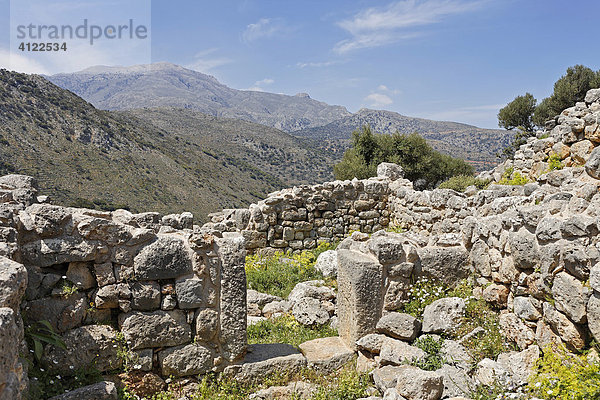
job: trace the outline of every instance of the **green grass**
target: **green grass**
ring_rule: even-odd
[[[308,368],[293,374],[280,373],[265,377],[263,384],[255,384],[241,383],[232,378],[213,374],[205,376],[199,383],[197,391],[191,396],[191,400],[241,400],[248,399],[250,395],[263,388],[274,386],[284,386],[291,382],[297,381],[310,382],[316,386],[316,391],[310,400],[354,400],[367,396],[367,389],[370,385],[370,379],[368,374],[357,373],[354,363],[350,363],[332,374],[321,375],[314,370]],[[172,383],[167,390],[154,395],[147,400],[176,400],[184,396],[178,383]],[[137,397],[126,389],[120,391],[120,400],[133,400]]]
[[[269,343],[286,343],[297,347],[302,343],[309,340],[326,337],[337,336],[337,331],[327,324],[322,326],[311,327],[307,327],[297,322],[292,315],[288,314],[282,316],[265,320],[252,325],[248,326],[247,330],[248,344]]]
[[[273,255],[268,256],[260,255],[250,255],[246,257],[246,266],[247,288],[286,298],[297,283],[312,280],[323,279],[323,275],[314,267],[318,255],[327,250],[334,249],[336,244],[321,243],[316,249],[311,250],[307,250],[297,254],[287,254],[282,252],[278,252]]]
[[[441,298],[450,297],[456,297],[467,298],[472,295],[472,286],[465,280],[461,282],[452,290],[440,282],[427,278],[420,278],[412,285],[409,291],[409,300],[396,311],[409,314],[417,318],[421,318],[424,310],[426,306]]]
[[[495,360],[500,353],[509,351],[516,350],[515,345],[506,343],[504,338],[500,331],[498,313],[494,311],[488,303],[483,300],[472,299],[467,302],[465,315],[461,324],[452,336],[456,339],[460,339],[477,327],[481,327],[485,329],[484,333],[480,335],[476,335],[462,343],[467,349],[475,364],[485,358],[489,358]]]
[[[446,189],[451,189],[460,192],[464,192],[468,186],[476,186],[480,190],[487,188],[490,184],[490,180],[479,179],[469,175],[457,175],[459,176],[454,176],[443,182],[437,188]]]
[[[417,347],[424,351],[428,355],[421,361],[414,361],[410,364],[427,371],[435,371],[442,367],[445,361],[443,357],[440,353],[444,341],[443,337],[438,340],[431,336],[423,336],[418,338],[414,341],[413,346]]]

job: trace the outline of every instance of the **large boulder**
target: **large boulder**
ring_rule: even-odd
[[[437,400],[441,398],[444,389],[443,376],[437,372],[433,371],[425,371],[413,366],[403,366],[399,368],[397,375],[396,389],[400,395],[404,397],[408,400]]]
[[[353,350],[349,349],[339,337],[329,337],[325,338],[320,338],[308,341],[298,345],[307,360],[309,368],[324,372],[332,372],[338,369],[355,358],[355,354]]]
[[[389,338],[382,343],[380,354],[380,365],[400,365],[417,361],[423,361],[427,355],[427,353],[418,347],[412,346],[405,342]]]
[[[418,335],[421,329],[421,322],[414,317],[408,314],[395,312],[391,312],[383,316],[377,323],[376,328],[378,332],[388,335],[397,339],[411,341]]]
[[[421,261],[421,269],[424,276],[432,278],[445,283],[450,286],[454,286],[463,279],[469,276],[470,270],[468,263],[469,255],[468,251],[462,246],[442,247],[428,246],[417,250]]]
[[[301,324],[307,326],[322,325],[328,322],[330,318],[329,313],[319,300],[309,297],[307,297],[295,303],[292,309],[292,313],[295,319]]]
[[[338,268],[338,261],[337,252],[334,250],[327,250],[319,255],[317,259],[315,264],[315,268],[322,273],[324,277],[336,277]]]
[[[134,349],[139,349],[157,347],[175,346],[191,342],[191,328],[187,321],[186,315],[181,311],[175,310],[173,311],[165,311],[143,312],[135,311],[119,315],[119,326],[124,335],[126,340],[131,342],[130,348]]]
[[[0,257],[0,307],[9,307],[16,311],[20,304],[21,299],[27,287],[28,277],[27,271],[23,265],[4,257]]]
[[[141,252],[134,258],[134,269],[136,279],[145,280],[174,279],[187,274],[192,273],[192,262],[187,247],[182,239],[171,236],[163,236],[158,238],[155,242],[143,248]]]
[[[243,360],[237,364],[226,367],[224,371],[224,375],[235,377],[235,379],[241,382],[257,382],[275,373],[286,373],[293,374],[306,367],[307,363],[306,358],[294,347],[288,344],[255,344],[248,346],[248,351]]]
[[[85,386],[51,398],[48,400],[79,400],[83,399],[88,400],[118,400],[118,391],[116,386],[113,382],[107,381],[103,381],[91,385]]]
[[[591,294],[590,288],[586,287],[576,278],[565,272],[559,272],[554,278],[552,289],[552,294],[555,301],[555,305],[558,311],[565,313],[573,322],[580,324],[586,322],[586,307]]]
[[[159,352],[158,357],[162,376],[172,376],[177,377],[204,374],[212,369],[213,363],[213,359],[211,351],[207,348],[199,344],[194,343],[183,346],[173,347]]]
[[[450,333],[458,327],[462,321],[466,307],[466,304],[464,299],[457,297],[439,299],[426,306],[423,315],[422,331],[426,333]]]
[[[585,165],[585,169],[588,175],[596,179],[600,179],[600,146],[593,149]]]

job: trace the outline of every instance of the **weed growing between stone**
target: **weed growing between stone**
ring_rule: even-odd
[[[519,185],[524,185],[530,182],[530,181],[527,177],[522,175],[520,172],[516,171],[511,167],[505,170],[500,181],[499,180],[498,184],[503,185],[510,185],[514,186]]]
[[[538,360],[536,373],[531,376],[529,386],[531,393],[538,398],[550,400],[583,400],[600,398],[600,362],[596,353],[594,358],[590,352],[579,355],[570,354],[563,346],[556,346],[548,345],[543,349],[544,355]]]
[[[96,383],[103,380],[101,373],[93,367],[85,369],[79,369],[75,371],[75,375],[67,377],[46,368],[41,367],[37,364],[33,364],[28,371],[30,382],[28,397],[31,400],[46,399],[58,395],[66,393],[75,389]]]
[[[478,327],[485,329],[481,333],[461,342],[468,350],[475,364],[485,358],[489,358],[495,360],[500,353],[508,351],[517,350],[515,346],[506,342],[500,330],[498,313],[493,310],[488,303],[483,300],[472,299],[467,302],[465,314],[463,321],[459,327],[453,335],[454,338],[459,339],[471,332]]]
[[[280,373],[265,377],[264,381],[260,384],[241,383],[233,378],[214,374],[207,375],[200,380],[196,392],[189,397],[193,400],[239,400],[248,399],[250,395],[262,389],[274,386],[284,386],[292,382],[305,382],[315,385],[315,392],[310,400],[354,400],[368,396],[368,389],[371,385],[369,375],[356,372],[356,368],[353,362],[330,374],[321,375],[313,369],[305,369],[297,373]],[[183,394],[178,384],[174,382],[167,390],[154,395],[146,400],[178,400]],[[121,400],[139,400],[138,396],[132,394],[126,389],[122,389],[119,395]],[[296,399],[293,395],[290,399]]]
[[[467,299],[472,296],[472,285],[466,280],[461,281],[454,289],[450,289],[440,282],[427,278],[419,278],[411,287],[409,291],[409,300],[397,311],[409,314],[417,318],[421,318],[426,306],[441,298],[450,297],[459,297]]]
[[[314,266],[317,259],[318,255],[327,250],[335,249],[336,244],[322,243],[316,249],[303,251],[300,253],[292,254],[280,252],[268,256],[256,254],[247,256],[245,270],[246,268],[247,285],[249,289],[253,289],[263,293],[274,295],[285,298],[291,291],[297,283],[312,280],[323,279],[322,275]]]
[[[432,336],[423,336],[418,338],[414,341],[413,346],[417,347],[424,351],[427,355],[424,360],[411,362],[410,364],[427,371],[435,371],[442,367],[445,361],[444,357],[440,353],[444,340],[443,338],[437,339]]]
[[[337,331],[328,325],[308,327],[298,323],[292,315],[287,314],[282,316],[261,321],[251,325],[247,329],[248,344],[267,343],[286,343],[297,347],[302,343],[306,341],[318,338],[337,336]]]

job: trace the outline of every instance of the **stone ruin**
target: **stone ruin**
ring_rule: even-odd
[[[377,177],[365,180],[340,181],[282,190],[246,209],[228,210],[210,216],[211,221],[203,226],[194,225],[190,213],[160,217],[157,213],[104,212],[39,203],[33,179],[15,174],[0,178],[0,399],[19,399],[29,382],[19,355],[29,354],[23,340],[23,321],[48,320],[66,341],[67,351],[49,347],[41,361],[66,373],[95,360],[97,368],[106,370],[119,366],[114,345],[123,339],[135,353],[135,368],[176,376],[196,375],[217,370],[242,377],[264,374],[271,358],[279,358],[284,369],[307,365],[327,370],[357,355],[359,366],[374,368],[373,377],[379,390],[411,400],[419,398],[415,393],[426,387],[437,388],[432,398],[457,396],[447,382],[466,376],[459,362],[442,372],[422,374],[402,364],[401,354],[420,354],[407,343],[420,333],[439,333],[451,328],[455,317],[465,306],[457,299],[445,299],[426,311],[422,322],[394,312],[408,298],[413,280],[427,276],[452,286],[468,276],[476,279],[474,294],[501,310],[500,322],[504,335],[522,350],[493,360],[482,360],[476,372],[480,383],[499,375],[509,376],[516,382],[526,382],[528,372],[521,365],[531,365],[546,344],[562,343],[572,350],[583,349],[593,339],[600,341],[600,254],[598,235],[600,228],[600,88],[589,91],[584,101],[564,111],[517,151],[514,158],[481,175],[493,182],[485,191],[470,187],[463,194],[449,189],[415,191],[396,165],[382,164]],[[247,310],[244,259],[246,252],[313,249],[319,241],[343,240],[331,258],[337,267],[338,288],[336,310],[339,338],[322,339],[320,350],[313,344],[303,345],[303,355],[284,345],[246,345]],[[517,186],[498,185],[499,180],[516,171],[530,179],[530,183]],[[335,350],[336,359],[318,357],[323,347]],[[390,233],[382,228],[401,225],[403,233]],[[423,384],[411,390],[411,381]]]

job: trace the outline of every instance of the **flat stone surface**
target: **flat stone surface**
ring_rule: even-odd
[[[328,337],[326,338],[320,338],[305,342],[299,345],[301,351],[307,359],[309,368],[313,368],[325,372],[331,372],[339,368],[354,359],[355,355],[354,351],[348,348],[342,340],[338,337]]]
[[[389,364],[398,365],[413,361],[421,361],[428,355],[421,349],[399,340],[389,338],[383,342],[380,354],[380,363],[383,365]]]
[[[199,375],[206,373],[212,368],[212,354],[210,350],[203,346],[198,344],[188,344],[188,345],[170,348],[159,352],[158,356],[162,377],[172,376],[177,377]]]
[[[104,381],[94,384],[70,391],[70,392],[50,398],[49,400],[118,400],[118,392],[114,382]]]
[[[294,373],[307,366],[307,360],[294,346],[287,344],[255,344],[248,346],[247,353],[242,361],[236,365],[227,366],[224,372],[227,376],[232,376],[239,381],[246,382],[255,381],[259,381],[276,372]]]
[[[386,334],[397,339],[412,341],[417,336],[421,329],[421,322],[414,317],[408,314],[395,312],[391,312],[383,316],[377,323],[376,328],[379,333]]]
[[[187,321],[186,315],[182,311],[174,310],[175,311],[133,312],[119,315],[119,326],[127,341],[131,341],[131,349],[137,349],[168,346],[177,346],[191,341],[191,328]]]
[[[134,259],[134,269],[136,279],[145,280],[172,279],[188,274],[192,272],[192,265],[190,257],[188,253],[187,247],[182,239],[170,236],[163,236],[158,238],[155,242],[143,248],[140,252]]]

